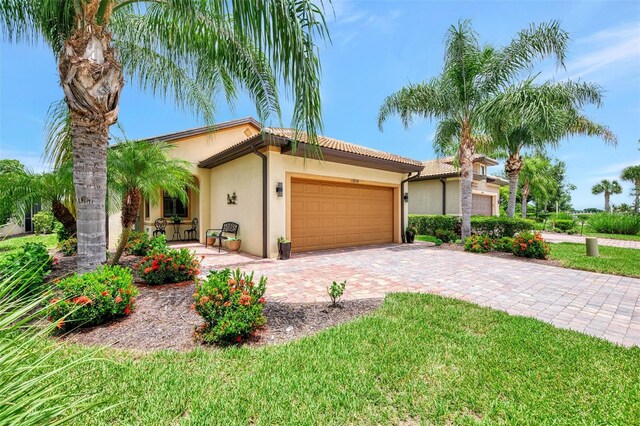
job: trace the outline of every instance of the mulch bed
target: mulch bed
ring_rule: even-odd
[[[141,294],[136,298],[136,308],[131,316],[103,325],[71,332],[63,336],[64,340],[85,345],[107,345],[111,347],[146,352],[165,349],[186,351],[203,346],[193,338],[195,328],[202,323],[201,318],[189,308],[193,301],[195,286],[193,282],[152,286],[137,284]],[[381,305],[382,299],[343,301],[339,307],[331,308],[328,303],[300,304],[267,301],[264,312],[268,323],[257,331],[256,335],[243,344],[247,346],[261,346],[295,340],[335,325],[348,321],[377,309]]]
[[[498,251],[492,251],[487,253],[468,253],[472,254],[488,256],[502,258],[506,259],[539,264],[551,266],[563,267],[562,263],[556,260],[546,259],[548,260],[540,259],[536,259],[516,256],[511,253],[502,252]],[[445,243],[440,246],[435,247],[436,249],[456,251],[465,251],[462,244],[449,243]]]

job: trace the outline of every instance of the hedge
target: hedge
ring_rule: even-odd
[[[516,233],[533,229],[535,226],[533,221],[528,219],[490,216],[475,216],[471,218],[472,234],[489,235],[496,238],[511,237]],[[441,230],[450,231],[460,235],[460,230],[461,218],[456,216],[434,215],[415,215],[409,215],[409,221],[408,225],[416,228],[419,235],[436,235],[436,230]]]

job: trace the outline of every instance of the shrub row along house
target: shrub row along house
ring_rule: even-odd
[[[277,257],[277,238],[284,237],[291,240],[294,252],[382,243],[401,242],[409,213],[460,214],[459,176],[450,159],[438,160],[438,166],[323,136],[317,137],[321,160],[307,142],[306,134],[291,129],[263,128],[255,119],[247,118],[218,124],[214,127],[203,127],[151,138],[150,141],[164,141],[173,144],[171,156],[192,162],[196,190],[189,190],[188,203],[165,195],[157,206],[143,201],[136,229],[152,234],[156,229],[156,220],[161,217],[169,221],[165,231],[169,240],[183,236],[194,220],[198,219],[197,237],[200,242],[205,243],[207,228],[220,228],[224,222],[238,223],[243,251],[262,257]],[[486,157],[477,156],[477,194],[474,198],[474,213],[490,215],[498,213],[497,204],[498,190],[503,180],[486,175],[486,167],[498,163]],[[109,216],[109,245],[114,248],[121,230],[118,213]],[[171,218],[180,218],[180,224],[171,224]]]

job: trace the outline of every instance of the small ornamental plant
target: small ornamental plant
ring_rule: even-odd
[[[5,280],[15,280],[18,282],[14,289],[20,288],[20,292],[27,293],[33,293],[41,291],[43,288],[45,278],[50,272],[52,268],[58,264],[58,259],[51,257],[46,246],[42,243],[28,242],[16,252],[0,258],[0,281]],[[28,275],[24,271],[29,271]],[[34,265],[38,265],[37,269]]]
[[[521,257],[525,257],[539,259],[547,259],[550,252],[550,247],[544,240],[540,233],[523,232],[516,235],[513,240],[512,251],[514,255]]]
[[[73,237],[63,241],[58,244],[58,247],[63,256],[72,256],[76,254],[77,252],[77,238]]]
[[[336,307],[340,299],[343,295],[346,287],[346,280],[342,282],[333,281],[331,285],[327,288],[327,292],[329,296],[332,303],[331,306]]]
[[[219,344],[240,343],[252,333],[266,322],[263,312],[265,302],[264,295],[267,281],[267,277],[261,277],[258,281],[254,281],[253,272],[249,273],[242,272],[238,269],[232,272],[229,268],[217,271],[211,271],[207,278],[197,284],[192,307],[204,320],[203,325],[196,330],[196,336],[205,343],[212,344]]]
[[[129,254],[137,256],[142,256],[146,255],[150,248],[150,239],[148,234],[145,232],[132,231],[129,237],[129,240],[126,246],[126,250]]]
[[[444,243],[448,243],[456,240],[457,236],[453,231],[442,229],[436,229],[435,233],[435,237],[439,239]]]
[[[194,280],[200,272],[200,262],[190,250],[183,248],[178,250],[174,249],[167,249],[163,251],[154,252],[144,257],[140,262],[134,265],[139,275],[147,284],[154,285],[169,283],[176,283]]]
[[[469,251],[475,253],[486,253],[492,250],[493,246],[493,241],[491,237],[487,235],[474,235],[465,239],[464,247],[465,251]]]
[[[78,327],[98,325],[119,317],[130,315],[135,308],[135,298],[138,294],[138,290],[133,284],[133,275],[129,269],[118,266],[102,266],[91,272],[80,276],[76,274],[64,279],[54,281],[57,296],[50,301],[47,311],[50,320],[61,330],[70,329]]]
[[[514,242],[513,238],[509,237],[501,237],[503,238],[498,238],[494,239],[493,244],[493,250],[499,251],[501,252],[512,253],[513,251],[513,242]]]

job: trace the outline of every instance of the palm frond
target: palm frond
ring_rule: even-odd
[[[73,158],[73,149],[71,135],[71,120],[68,106],[64,100],[60,100],[51,104],[47,112],[45,123],[45,129],[43,159],[47,162],[51,163],[53,167],[57,169],[66,163],[72,162]]]

